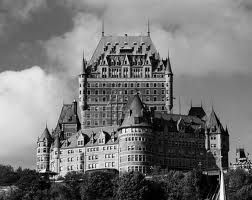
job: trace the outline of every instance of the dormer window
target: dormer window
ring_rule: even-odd
[[[84,140],[79,140],[77,143],[78,146],[83,146],[84,144]]]

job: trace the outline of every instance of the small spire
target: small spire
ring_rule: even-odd
[[[82,72],[85,73],[86,71],[86,63],[84,54],[84,50],[83,48],[83,52],[82,65]]]
[[[148,18],[147,25],[147,35],[150,36],[150,27],[149,20]]]
[[[46,123],[46,130],[48,128],[47,125],[47,120]]]
[[[190,107],[192,108],[193,107],[192,104],[192,98],[190,101]]]
[[[214,112],[214,107],[213,98],[212,100],[211,104],[212,103],[211,107],[211,111]]]
[[[102,37],[104,37],[104,18],[102,21]]]
[[[166,69],[169,74],[172,74],[171,63],[170,64],[169,50],[168,51],[168,56],[167,60]]]

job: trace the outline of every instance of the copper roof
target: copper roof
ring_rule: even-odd
[[[219,119],[213,109],[212,110],[208,118],[207,119],[206,124],[208,129],[209,128],[216,127],[218,129],[219,129],[220,132],[224,132],[224,129]]]
[[[202,119],[205,115],[206,117],[206,114],[203,108],[201,107],[191,107],[188,113],[189,116],[195,116],[201,118]]]
[[[143,45],[146,47],[149,47],[149,50],[142,53],[145,54],[148,52],[149,55],[154,54],[156,59],[160,59],[157,51],[150,37],[148,36],[130,36],[124,35],[126,36],[105,36],[101,38],[96,48],[90,61],[88,65],[92,65],[94,63],[99,60],[100,55],[104,53],[104,47],[108,46],[112,47],[116,47],[120,49],[126,49],[124,50],[133,49],[131,48],[137,47],[137,48]],[[118,54],[118,52],[115,53]]]
[[[147,112],[138,94],[136,94],[128,103],[128,104],[126,107],[126,112],[125,117],[122,124],[120,128],[125,127],[133,127],[131,126],[138,127],[147,126],[151,126],[149,122],[148,121]]]
[[[52,138],[47,127],[46,127],[44,131],[39,139],[39,141],[43,141],[45,139],[52,140]]]

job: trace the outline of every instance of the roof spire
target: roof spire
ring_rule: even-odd
[[[190,101],[190,106],[192,109],[192,98]]]
[[[172,72],[170,60],[169,53],[169,48],[168,50],[168,55],[167,62],[166,67],[167,65],[166,69],[169,74],[172,74]]]
[[[102,21],[102,37],[104,37],[104,18]]]
[[[147,35],[150,36],[150,27],[149,20],[148,18],[147,25]]]
[[[83,48],[83,52],[82,65],[82,72],[85,73],[86,69],[86,64],[84,54],[84,50]]]

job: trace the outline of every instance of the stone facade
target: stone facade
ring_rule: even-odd
[[[145,36],[107,36],[103,35],[89,63],[83,57],[82,66],[82,72],[79,76],[79,97],[80,121],[77,112],[77,102],[63,105],[59,119],[55,129],[50,134],[47,127],[37,142],[37,170],[41,172],[47,170],[53,171],[63,176],[68,172],[73,171],[85,172],[89,170],[102,169],[115,169],[120,172],[137,171],[147,174],[156,166],[163,168],[182,170],[190,170],[194,168],[200,168],[208,172],[217,170],[221,167],[228,169],[229,134],[228,130],[224,129],[213,109],[208,117],[202,107],[191,107],[187,115],[172,114],[173,102],[173,75],[169,56],[165,59],[161,59],[149,35]]]

